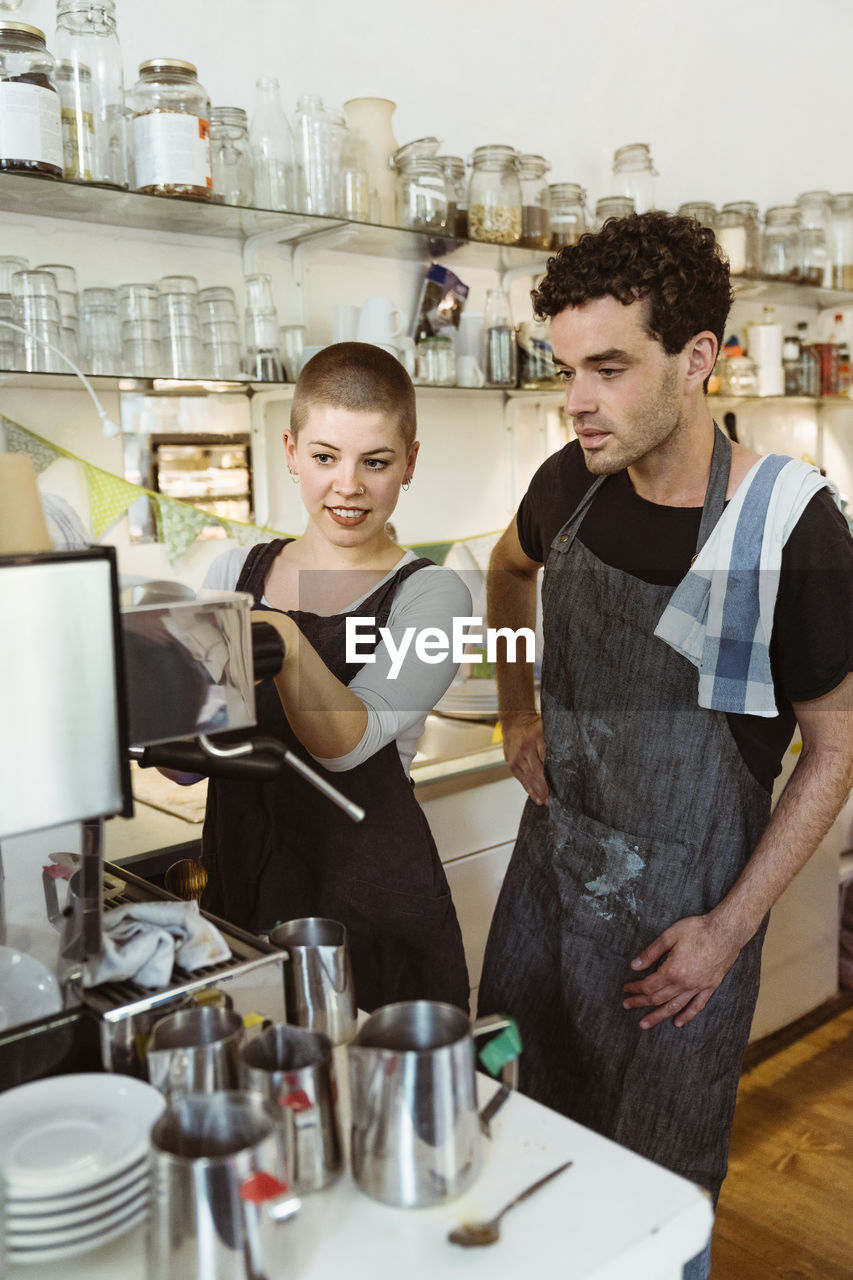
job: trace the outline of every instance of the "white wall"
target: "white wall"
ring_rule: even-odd
[[[286,109],[292,111],[298,93],[317,92],[334,105],[356,96],[384,96],[396,101],[395,132],[400,143],[428,134],[440,137],[447,152],[468,155],[477,144],[500,142],[543,154],[551,160],[553,180],[580,181],[594,198],[607,193],[613,150],[629,141],[649,142],[660,174],[659,202],[668,209],[687,199],[755,199],[763,206],[787,201],[807,189],[853,190],[853,154],[845,139],[850,106],[849,55],[853,42],[853,6],[843,0],[747,0],[736,6],[695,4],[685,0],[610,0],[605,4],[542,0],[529,7],[507,0],[315,0],[311,3],[275,0],[116,0],[127,83],[133,83],[139,61],[154,56],[176,56],[194,61],[214,104],[252,106],[257,76],[278,76]],[[50,43],[55,27],[55,0],[25,0],[15,17],[42,27]]]

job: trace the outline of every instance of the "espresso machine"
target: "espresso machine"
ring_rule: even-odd
[[[0,556],[0,843],[13,836],[73,822],[82,825],[82,849],[74,879],[73,909],[65,907],[57,974],[65,996],[65,1010],[0,1032],[0,1089],[61,1070],[102,1069],[144,1075],[144,1045],[157,1018],[209,993],[221,994],[228,984],[263,966],[282,966],[286,954],[263,939],[209,915],[230,948],[230,959],[189,974],[175,969],[167,987],[152,991],[129,981],[96,983],[102,950],[105,873],[109,886],[109,906],[175,896],[118,866],[104,864],[103,822],[133,816],[130,760],[212,776],[272,778],[286,765],[298,769],[324,796],[358,822],[364,813],[277,740],[255,737],[254,679],[276,673],[284,656],[281,638],[271,625],[251,621],[252,597],[240,592],[194,592],[173,581],[120,586],[112,547]]]

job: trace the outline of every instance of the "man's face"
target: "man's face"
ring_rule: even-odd
[[[684,410],[683,391],[686,362],[682,353],[668,356],[660,343],[648,335],[645,327],[647,303],[641,300],[626,306],[609,295],[564,310],[551,319],[551,339],[555,363],[566,385],[566,410],[572,417],[589,472],[608,475],[623,470],[655,450],[663,450],[680,425]]]

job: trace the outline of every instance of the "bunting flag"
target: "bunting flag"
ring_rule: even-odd
[[[89,499],[91,528],[95,539],[100,538],[127,510],[140,496],[140,489],[127,481],[90,464],[85,464],[85,470]]]
[[[249,546],[278,537],[292,536],[272,528],[216,516],[188,502],[156,493],[90,463],[0,415],[0,426],[9,452],[27,452],[37,473],[44,472],[57,458],[66,458],[84,467],[89,500],[89,525],[94,540],[100,539],[137,499],[145,497],[151,501],[154,511],[158,541],[165,545],[172,565],[179,561],[205,527],[215,523],[221,526],[226,536],[242,546]],[[411,544],[412,550],[439,565],[443,564],[454,542],[450,541]]]
[[[27,452],[31,458],[36,473],[42,472],[57,458],[63,455],[63,451],[54,446],[47,441],[29,432],[4,416],[0,416],[0,423],[6,443],[5,447],[7,452]]]
[[[152,494],[151,498],[154,506],[158,540],[166,546],[170,562],[174,565],[184,554],[202,530],[211,520],[210,514],[188,503]]]

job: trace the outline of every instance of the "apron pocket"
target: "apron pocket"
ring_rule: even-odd
[[[449,889],[432,896],[392,889],[380,884],[354,879],[346,886],[349,900],[366,920],[383,933],[397,938],[417,950],[436,945],[439,931],[449,918],[455,920]]]
[[[561,806],[552,795],[550,803],[555,872],[563,922],[569,932],[590,938],[628,960],[681,917],[686,879],[698,856],[698,847],[692,843],[642,836],[614,829],[578,811]]]

